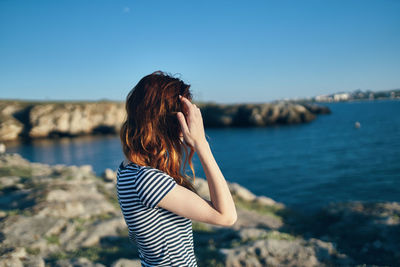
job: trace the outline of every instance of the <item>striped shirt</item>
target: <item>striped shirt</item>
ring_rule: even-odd
[[[132,163],[124,166],[122,161],[117,171],[117,194],[120,207],[129,231],[129,240],[137,245],[142,266],[197,266],[196,258],[194,252],[192,225],[192,221],[188,218],[180,216],[166,209],[156,206],[167,193],[177,185],[176,181],[170,176],[164,172],[155,168],[148,166],[142,166]]]

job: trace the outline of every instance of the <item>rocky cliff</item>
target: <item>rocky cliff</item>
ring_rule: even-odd
[[[129,242],[127,229],[118,205],[115,188],[115,170],[106,169],[103,177],[96,177],[90,165],[82,166],[49,165],[29,162],[17,154],[0,154],[0,256],[0,266],[68,266],[103,267],[140,266],[136,245]],[[249,266],[359,266],[372,265],[396,266],[400,261],[400,204],[396,202],[368,203],[354,202],[332,204],[312,214],[304,214],[293,210],[265,196],[258,196],[236,183],[228,183],[234,198],[238,214],[238,221],[231,227],[221,227],[193,221],[195,252],[199,266],[226,266],[230,267]],[[202,197],[209,199],[207,180],[196,178],[195,185]]]
[[[114,134],[118,132],[125,118],[124,103],[108,101],[88,102],[31,102],[4,100],[0,102],[0,141],[14,140],[20,138],[37,138],[57,136],[72,136],[90,134]],[[260,127],[278,124],[291,124],[309,122],[316,118],[316,114],[330,114],[330,110],[326,107],[306,103],[302,104],[285,102],[275,102],[277,103],[227,105],[208,103],[209,104],[199,103],[198,106],[202,111],[205,127]]]

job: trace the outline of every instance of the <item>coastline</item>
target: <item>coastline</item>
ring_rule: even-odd
[[[0,100],[0,141],[10,141],[20,139],[32,139],[70,136],[117,134],[126,116],[124,102],[108,101],[31,101]],[[273,102],[275,103],[243,104],[230,104],[198,103],[199,108],[201,109],[205,128],[248,127],[267,127],[273,125],[298,124],[313,121],[317,115],[331,113],[329,107],[308,103]]]
[[[1,193],[0,198],[0,220],[2,239],[0,265],[12,264],[51,266],[121,266],[117,264],[139,264],[136,246],[127,240],[127,230],[115,196],[115,171],[107,169],[101,177],[95,175],[90,165],[76,166],[52,165],[30,162],[15,153],[0,154]],[[256,266],[278,266],[282,264],[289,266],[350,266],[368,264],[394,266],[400,259],[399,247],[400,211],[400,202],[373,202],[369,203],[354,201],[330,205],[310,214],[303,214],[298,211],[290,209],[268,197],[254,194],[239,184],[228,182],[238,210],[238,220],[232,227],[226,228],[197,222],[193,222],[195,250],[199,266],[242,266],[249,264]],[[207,181],[196,177],[195,186],[202,197],[209,199]]]

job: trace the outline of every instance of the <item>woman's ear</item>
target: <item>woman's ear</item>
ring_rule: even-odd
[[[179,137],[182,142],[184,141],[184,138],[182,133],[180,130],[179,135]]]

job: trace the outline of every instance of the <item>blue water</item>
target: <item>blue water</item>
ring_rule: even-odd
[[[226,179],[243,185],[256,194],[270,197],[289,206],[305,210],[315,208],[330,202],[356,200],[379,201],[400,201],[400,101],[383,100],[378,101],[333,103],[323,104],[330,107],[332,114],[318,116],[316,120],[306,124],[278,126],[269,128],[206,129],[214,156]],[[9,145],[8,152],[17,152],[32,161],[53,164],[59,163],[76,165],[91,164],[99,175],[105,168],[116,169],[123,158],[118,136],[96,137],[64,138],[57,140],[38,140],[30,143]],[[196,176],[205,177],[197,156],[194,159]],[[356,120],[362,125],[359,129],[355,127]]]

